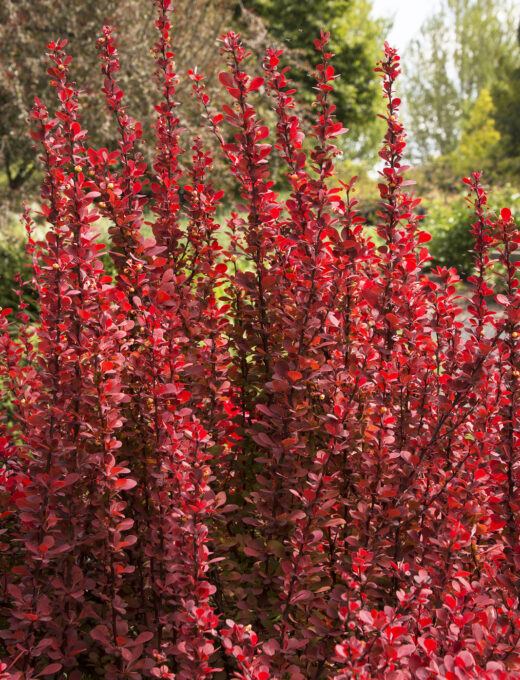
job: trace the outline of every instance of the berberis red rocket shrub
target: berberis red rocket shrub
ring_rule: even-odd
[[[466,181],[474,208],[475,266],[467,323],[462,323],[454,269],[424,274],[429,236],[420,230],[403,163],[405,137],[394,87],[400,59],[389,45],[378,67],[387,104],[387,130],[383,145],[377,247],[366,234],[353,197],[355,182],[335,182],[336,138],[347,131],[334,116],[332,54],[327,52],[328,33],[317,39],[315,122],[306,140],[279,51],[269,49],[264,60],[265,79],[247,75],[245,49],[234,32],[222,37],[224,105],[211,103],[199,72],[188,72],[207,127],[217,138],[241,191],[241,203],[222,226],[215,214],[223,195],[210,180],[212,159],[198,137],[188,153],[181,151],[170,35],[171,0],[157,0],[156,78],[162,97],[157,109],[155,164],[147,169],[140,152],[141,127],[128,114],[117,76],[119,65],[113,32],[107,27],[98,41],[106,100],[120,132],[119,149],[91,149],[81,124],[79,92],[71,79],[64,41],[49,43],[49,71],[59,102],[54,115],[37,99],[30,117],[45,172],[41,210],[49,229],[38,240],[28,211],[25,220],[41,317],[29,328],[22,301],[18,313],[5,309],[0,316],[3,394],[15,405],[15,421],[6,416],[0,435],[3,460],[0,635],[3,679],[58,678],[138,678],[290,680],[520,678],[520,446],[520,293],[516,267],[520,236],[508,209],[492,215],[478,172]],[[104,272],[95,224],[101,216],[109,222],[115,277]],[[272,99],[277,128],[269,132],[250,102],[259,89]],[[269,165],[276,154],[284,165],[292,194],[283,202],[274,191]],[[493,270],[502,275],[497,314],[488,306]]]

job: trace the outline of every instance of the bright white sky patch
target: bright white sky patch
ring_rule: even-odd
[[[403,53],[410,40],[417,37],[422,23],[430,15],[436,12],[440,6],[440,0],[373,0],[373,15],[394,18],[394,25],[388,37],[388,41],[392,47],[397,47],[401,55]]]

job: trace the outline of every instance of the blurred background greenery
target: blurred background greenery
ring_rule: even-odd
[[[494,191],[490,203],[496,209],[508,205],[517,216],[520,212],[520,2],[513,0],[435,0],[418,34],[411,36],[403,53],[403,75],[399,86],[408,133],[409,176],[417,181],[416,191],[423,199],[424,227],[432,233],[431,250],[437,264],[456,266],[465,277],[471,272],[470,214],[463,199],[462,177],[474,170],[484,171],[484,183]],[[24,200],[37,204],[40,172],[26,120],[36,93],[52,110],[56,103],[46,75],[45,44],[50,40],[65,36],[74,59],[71,71],[82,89],[81,100],[84,124],[89,130],[91,146],[116,146],[115,132],[98,91],[102,82],[94,43],[104,22],[116,25],[121,57],[121,80],[129,113],[142,122],[148,143],[141,150],[149,158],[153,148],[153,126],[156,88],[149,74],[153,71],[154,11],[149,0],[4,0],[0,5],[0,307],[16,303],[12,277],[18,272],[26,277],[24,235],[18,220]],[[260,74],[262,54],[268,44],[282,47],[297,89],[298,111],[307,127],[312,119],[314,40],[321,28],[331,31],[336,70],[340,73],[335,95],[338,116],[350,130],[343,141],[339,170],[342,180],[359,174],[360,209],[369,222],[377,221],[378,147],[383,133],[382,122],[376,115],[382,110],[380,87],[373,68],[391,28],[391,20],[381,14],[379,0],[177,0],[174,18],[174,44],[180,81],[177,94],[185,149],[189,149],[189,137],[203,133],[200,116],[184,73],[195,65],[206,74],[209,94],[220,90],[217,76],[222,67],[216,42],[220,34],[231,28],[241,32],[254,56],[249,62],[253,74]],[[259,94],[259,112],[268,124],[274,120],[270,102]],[[228,175],[220,172],[218,151],[214,148],[216,182]],[[281,192],[286,190],[283,173],[278,173],[277,185]],[[235,186],[224,186],[230,204],[234,196]],[[190,161],[188,152],[180,163]]]

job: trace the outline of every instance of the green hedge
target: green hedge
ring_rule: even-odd
[[[426,216],[423,222],[423,228],[431,233],[430,252],[433,257],[432,266],[441,266],[456,267],[462,277],[466,278],[472,273],[474,260],[473,255],[470,251],[473,247],[473,238],[470,233],[470,228],[474,219],[469,208],[462,196],[436,198],[430,201],[425,201]],[[490,196],[490,208],[498,213],[502,207],[509,207],[517,218],[520,216],[520,188],[509,186],[493,191]]]

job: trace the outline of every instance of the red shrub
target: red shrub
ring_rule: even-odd
[[[208,127],[216,136],[240,188],[242,203],[222,227],[214,217],[222,196],[208,176],[212,161],[199,138],[194,140],[188,170],[181,170],[174,67],[169,35],[170,0],[157,0],[156,78],[163,97],[157,109],[155,164],[148,170],[139,151],[141,129],[125,110],[114,37],[106,27],[99,42],[106,100],[121,133],[118,150],[91,149],[81,125],[78,91],[71,83],[64,41],[49,44],[50,73],[60,105],[53,117],[38,99],[30,115],[45,171],[41,208],[50,230],[36,242],[30,215],[25,216],[41,317],[32,329],[23,310],[1,312],[2,385],[15,407],[14,424],[6,417],[0,438],[4,458],[2,516],[2,678],[64,677],[291,680],[520,678],[519,547],[519,458],[520,294],[514,259],[520,237],[508,209],[491,215],[478,172],[467,180],[475,212],[475,271],[466,327],[461,320],[454,269],[422,273],[429,256],[414,210],[420,200],[406,192],[405,136],[394,91],[400,59],[388,45],[379,66],[387,108],[377,232],[384,245],[375,247],[356,212],[355,181],[334,184],[335,139],[346,131],[335,118],[331,92],[336,75],[327,49],[328,33],[317,39],[316,119],[308,140],[294,111],[293,94],[279,51],[269,50],[264,60],[265,80],[247,75],[245,50],[234,32],[222,37],[221,50],[229,66],[220,76],[229,101],[216,112],[197,71],[188,73]],[[249,100],[262,87],[272,98],[278,121],[272,138]],[[115,279],[104,272],[95,224],[101,215],[109,221]],[[274,191],[269,162],[276,153],[285,165],[292,194],[283,202]],[[488,306],[496,256],[503,281],[499,315]],[[143,236],[145,206],[151,208],[153,238]],[[188,198],[181,207],[179,184]]]

